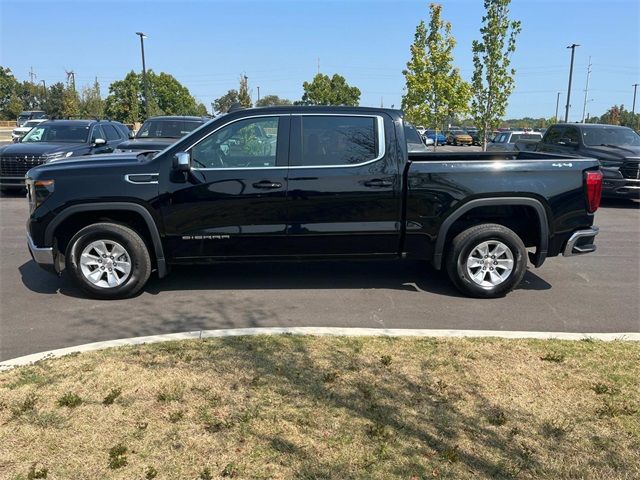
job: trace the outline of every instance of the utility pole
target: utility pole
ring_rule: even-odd
[[[30,79],[30,81],[33,85],[34,82],[34,79],[38,77],[37,76],[33,71],[33,67],[30,67],[29,75]]]
[[[591,71],[591,56],[589,56],[589,61],[587,75],[586,86],[584,91],[585,93],[583,107],[582,118],[581,123],[585,124],[585,116],[587,101],[589,82]]]
[[[257,86],[257,100],[259,103],[260,99],[260,88],[261,87]]]
[[[558,115],[559,103],[561,92],[557,92],[557,98],[555,114],[555,122],[558,123],[559,123]]]
[[[70,86],[75,92],[75,74],[73,70],[71,71],[67,71],[65,70],[67,77],[67,85],[68,89]]]
[[[636,95],[637,88],[639,84],[638,83],[631,85],[634,87],[634,91],[632,107],[632,115],[635,115],[635,111]]]
[[[317,60],[317,74],[320,74],[320,57],[318,57]]]
[[[44,98],[46,99],[47,94],[47,90],[45,80],[41,80],[40,84],[41,83],[42,83],[44,91]]]
[[[142,32],[135,32],[140,37],[141,47],[142,63],[143,81],[144,99],[144,103],[145,117],[149,117],[148,102],[148,84],[147,80],[145,60],[144,47],[144,38],[148,37]]]
[[[565,118],[564,120],[566,124],[568,121],[570,105],[570,101],[572,81],[572,77],[574,61],[575,48],[581,45],[577,44],[572,44],[566,48],[571,49],[571,58],[569,78],[567,97],[565,112]]]
[[[381,100],[380,107],[383,108],[384,108],[383,102],[383,98],[381,95]]]

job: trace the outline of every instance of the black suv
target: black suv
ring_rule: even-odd
[[[164,149],[176,141],[210,120],[206,117],[188,116],[156,116],[146,120],[134,138],[119,145],[116,151],[121,152],[144,151],[159,151]]]
[[[0,187],[2,191],[25,188],[24,176],[27,171],[35,166],[70,157],[110,153],[121,143],[129,138],[129,129],[121,123],[107,120],[49,120],[36,126],[18,142],[0,147]]]
[[[630,128],[620,126],[597,124],[556,124],[548,128],[543,138],[537,145],[537,151],[592,158],[599,160],[603,176],[602,196],[613,198],[640,198],[640,135]]]

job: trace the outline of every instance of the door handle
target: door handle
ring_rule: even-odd
[[[368,181],[367,181],[363,184],[368,187],[390,187],[394,184],[390,181],[381,179],[376,179]]]
[[[273,182],[265,180],[258,182],[252,184],[254,188],[263,189],[277,189],[282,187],[282,184],[277,182]]]

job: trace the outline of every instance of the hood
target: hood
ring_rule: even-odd
[[[579,152],[585,156],[589,156],[600,159],[607,160],[619,160],[621,161],[628,157],[640,157],[640,146],[622,146],[618,147],[596,146],[585,146],[585,148]]]
[[[15,156],[20,155],[35,156],[39,156],[51,154],[59,152],[67,152],[82,149],[86,149],[86,144],[72,144],[50,143],[43,143],[36,142],[32,143],[14,143],[0,148],[0,155],[5,156]]]
[[[137,138],[135,139],[129,140],[119,144],[117,148],[121,150],[162,150],[180,139],[168,138]]]
[[[41,175],[47,175],[56,174],[54,172],[81,169],[94,169],[118,167],[120,166],[125,167],[134,163],[143,163],[149,160],[146,156],[133,153],[118,153],[114,154],[105,154],[74,157],[58,161],[54,161],[35,167],[26,173],[31,178],[37,178]]]

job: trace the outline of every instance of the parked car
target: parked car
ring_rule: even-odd
[[[24,126],[14,128],[11,136],[13,142],[17,142],[25,135],[34,127],[43,122],[47,120],[43,118],[37,119],[29,120],[22,125]]]
[[[31,111],[24,111],[19,114],[16,121],[16,127],[22,127],[26,122],[30,120],[43,118],[47,118],[45,112],[40,110],[35,110]]]
[[[423,126],[417,126],[415,127],[420,136],[423,136],[425,134],[426,128]]]
[[[208,117],[184,116],[158,116],[147,119],[133,138],[122,143],[117,148],[116,152],[147,151],[160,151],[208,121]]]
[[[74,282],[89,295],[100,298],[123,298],[141,291],[153,270],[164,278],[170,265],[232,260],[323,258],[413,258],[429,260],[436,269],[445,269],[455,286],[470,297],[501,297],[520,283],[529,262],[539,268],[547,257],[593,252],[597,228],[591,226],[598,206],[602,175],[597,161],[535,152],[499,153],[406,153],[402,111],[374,108],[281,106],[237,111],[218,117],[153,157],[128,153],[63,160],[32,168],[27,174],[29,209],[27,243],[35,262],[54,272],[66,271]],[[278,148],[266,152],[260,145],[259,130],[276,137]]]
[[[446,142],[446,137],[442,131],[438,130],[437,136],[436,134],[436,130],[432,129],[428,130],[426,130],[424,135],[422,136],[426,139],[430,139],[435,142],[439,145],[444,145]]]
[[[452,130],[446,133],[446,143],[450,145],[472,145],[472,137],[468,134],[462,130]]]
[[[532,131],[505,131],[497,134],[487,146],[487,151],[505,151],[528,150],[536,150],[536,144],[542,139],[542,135],[538,132]]]
[[[70,157],[109,153],[113,152],[116,146],[128,137],[127,128],[121,123],[112,121],[82,120],[47,120],[34,127],[18,142],[0,147],[0,187],[3,191],[8,190],[25,188],[25,173],[34,166],[56,161]]]
[[[471,137],[472,141],[472,145],[481,145],[482,140],[480,139],[479,134],[479,129],[470,128],[466,129],[466,133]]]
[[[581,157],[588,157],[598,159],[604,176],[602,196],[612,198],[640,198],[640,135],[629,127],[598,124],[556,124],[549,127],[544,136],[537,146],[537,151]]]

